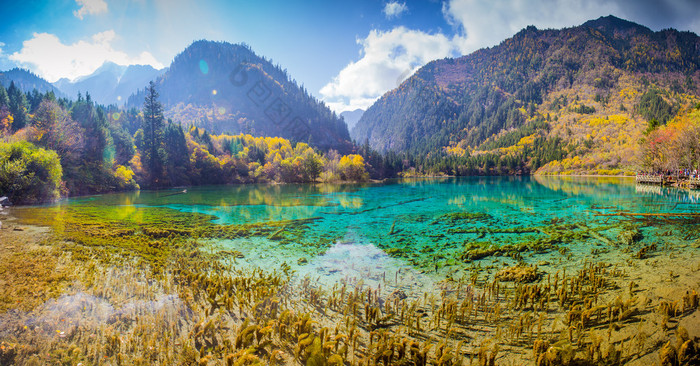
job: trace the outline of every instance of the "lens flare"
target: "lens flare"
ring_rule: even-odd
[[[224,107],[219,107],[218,109],[218,113],[221,115],[225,114],[226,110]]]
[[[206,61],[202,59],[202,60],[199,61],[199,67],[201,72],[205,75],[207,75],[209,71],[209,67]]]

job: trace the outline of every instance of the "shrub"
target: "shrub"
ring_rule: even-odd
[[[38,147],[28,142],[18,142],[6,143],[0,142],[0,196],[8,196],[13,203],[32,203],[46,201],[59,198],[62,175],[62,168],[57,154],[53,151],[49,151]]]
[[[369,179],[368,174],[365,169],[365,163],[363,157],[359,155],[352,154],[344,156],[340,159],[339,166],[339,170],[342,178],[347,181],[365,181]]]
[[[124,190],[138,189],[139,187],[133,178],[135,174],[131,169],[131,168],[120,165],[117,165],[114,175],[117,185],[119,189]]]

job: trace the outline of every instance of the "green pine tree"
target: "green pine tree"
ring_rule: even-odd
[[[163,107],[158,99],[159,95],[156,89],[155,83],[151,81],[146,89],[146,93],[143,110],[143,126],[144,138],[142,155],[142,159],[144,168],[147,172],[150,186],[155,187],[159,186],[162,182],[165,157],[165,151],[163,147],[164,122]]]

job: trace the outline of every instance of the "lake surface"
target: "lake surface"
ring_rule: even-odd
[[[652,243],[691,241],[698,239],[692,227],[636,220],[617,214],[700,213],[697,192],[637,185],[630,178],[540,177],[465,177],[389,181],[377,184],[263,185],[189,187],[184,194],[181,189],[133,192],[67,199],[50,206],[16,209],[17,216],[32,216],[42,209],[55,212],[51,222],[64,215],[90,215],[98,212],[109,217],[138,223],[145,211],[156,209],[174,212],[178,220],[187,224],[187,214],[205,215],[215,225],[223,226],[287,222],[282,229],[298,229],[299,235],[294,239],[279,240],[268,234],[209,241],[219,248],[240,251],[244,257],[240,262],[256,266],[277,266],[284,262],[301,272],[335,280],[342,276],[376,277],[378,273],[404,268],[433,277],[456,276],[465,272],[465,263],[493,260],[515,264],[518,260],[528,263],[553,262],[595,254],[600,259],[617,254],[610,246],[624,240],[625,231],[634,238],[626,244],[646,245]],[[508,248],[491,256],[465,255],[465,251],[504,247]]]
[[[17,362],[108,364],[164,364],[220,363],[250,351],[264,361],[275,355],[281,364],[304,364],[314,351],[307,341],[302,348],[302,334],[328,342],[332,330],[341,338],[349,364],[365,364],[385,353],[371,343],[375,333],[394,346],[409,339],[422,349],[441,344],[429,356],[437,363],[439,348],[449,346],[456,360],[479,359],[483,364],[484,348],[498,354],[499,364],[534,364],[533,345],[545,339],[549,355],[561,359],[576,357],[585,364],[619,363],[658,364],[657,351],[681,324],[693,336],[700,336],[697,285],[700,281],[700,203],[698,191],[636,185],[630,178],[536,177],[476,177],[399,180],[368,184],[268,185],[215,186],[121,193],[68,199],[50,205],[11,208],[13,228],[0,233],[15,242],[0,246],[0,269],[10,277],[0,289],[0,304],[10,310],[0,314],[0,342],[18,350]],[[250,328],[275,332],[265,348],[256,348]],[[306,356],[295,356],[305,346]]]

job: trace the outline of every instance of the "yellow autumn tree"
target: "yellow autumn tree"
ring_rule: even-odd
[[[353,154],[349,155],[346,155],[341,158],[338,166],[341,177],[343,180],[352,181],[365,181],[369,179],[369,175],[365,169],[365,165],[364,158],[360,155]]]

